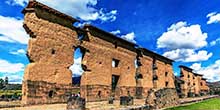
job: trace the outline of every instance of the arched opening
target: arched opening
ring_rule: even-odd
[[[72,85],[78,87],[80,86],[80,83],[81,77],[84,71],[82,67],[82,61],[84,54],[83,49],[82,49],[79,47],[75,48],[75,50],[73,56],[74,60],[74,64],[70,66],[70,70],[72,71]]]

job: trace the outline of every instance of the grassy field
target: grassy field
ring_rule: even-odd
[[[22,92],[21,90],[0,90],[0,96],[5,95],[14,95],[14,94],[18,95],[22,95],[21,91]]]
[[[220,110],[220,98],[213,98],[215,99],[211,99],[207,100],[197,103],[189,105],[176,107],[165,109],[168,110]]]

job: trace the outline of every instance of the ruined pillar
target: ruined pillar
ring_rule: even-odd
[[[24,16],[24,27],[26,31],[30,36],[27,53],[30,62],[27,66],[25,70],[22,86],[22,104],[26,105],[39,104],[51,103],[66,102],[67,96],[71,93],[72,81],[72,74],[69,68],[73,63],[73,55],[74,51],[73,47],[77,44],[77,33],[75,29],[72,25],[76,20],[70,17],[55,10],[35,1],[30,1],[27,7],[23,10]]]

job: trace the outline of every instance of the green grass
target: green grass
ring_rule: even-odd
[[[220,110],[220,98],[213,98],[215,99],[210,99],[197,103],[189,105],[176,107],[165,109],[168,110]]]
[[[12,95],[17,95],[21,96],[22,95],[21,91],[22,92],[21,90],[0,90],[0,96],[5,95],[9,96]]]

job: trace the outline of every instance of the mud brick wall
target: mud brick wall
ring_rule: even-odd
[[[174,88],[174,80],[172,66],[172,61],[153,52],[147,51],[151,55],[144,55],[140,58],[138,55],[136,44],[127,41],[117,37],[109,33],[90,25],[85,25],[84,28],[77,28],[73,26],[73,23],[77,22],[77,20],[69,16],[55,10],[47,6],[35,1],[30,1],[28,5],[24,10],[24,27],[26,31],[30,36],[27,53],[30,62],[25,70],[22,88],[22,102],[24,105],[49,103],[66,102],[67,93],[68,95],[73,91],[72,82],[72,72],[68,69],[74,63],[73,59],[73,55],[76,48],[80,48],[83,52],[82,65],[84,72],[81,77],[80,91],[82,97],[86,99],[86,101],[93,101],[106,100],[113,94],[117,99],[121,96],[127,96],[128,94],[134,97],[141,90],[140,94],[146,97],[149,89],[154,87],[153,82],[153,71],[152,67],[153,63],[153,59],[156,55],[156,63],[157,67],[156,74],[158,77],[156,84],[156,89],[167,88]],[[119,77],[115,91],[112,90],[112,75]],[[139,57],[142,66],[135,68],[135,60]],[[113,59],[118,61],[117,67],[113,67],[112,64]],[[143,78],[136,79],[137,72],[141,74]],[[78,38],[83,35],[82,39]],[[167,71],[167,76],[164,75]],[[164,63],[168,61],[169,63]]]
[[[115,47],[115,43],[107,41],[99,37],[102,36],[112,37],[105,34],[103,36],[102,32],[97,32],[99,31],[98,29],[94,29],[94,27],[87,26],[85,29],[87,30],[86,36],[88,40],[81,43],[81,45],[89,51],[84,54],[83,62],[82,60],[83,65],[86,65],[88,71],[85,71],[81,79],[81,86],[95,85],[106,86],[110,88],[111,88],[112,80],[112,75],[116,75],[120,77],[117,84],[117,88],[119,88],[121,92],[120,92],[119,96],[127,94],[128,89],[123,89],[124,87],[135,88],[136,84],[135,77],[135,72],[136,72],[134,63],[136,56],[136,52],[132,51],[120,46]],[[82,91],[83,97],[88,97],[85,99],[89,100],[92,100],[91,97],[86,90]],[[118,66],[116,67],[112,67],[112,60],[115,59],[119,60]],[[93,94],[98,94],[98,90],[88,90],[97,93],[90,93]],[[111,93],[111,92],[112,91],[108,92],[108,97],[110,97]],[[102,97],[106,98],[105,94],[100,94],[103,95]],[[101,88],[100,92],[101,91],[105,91]],[[95,88],[90,88],[93,89],[97,89]]]
[[[203,88],[203,84],[201,86],[202,81],[203,83],[202,78],[202,75],[198,75],[197,73],[193,73],[191,68],[185,67],[180,66],[181,78],[181,79],[186,83],[182,84],[181,88],[182,90],[186,97],[190,91],[191,92],[195,94],[196,95],[200,95],[200,91],[201,92]]]
[[[72,73],[68,68],[73,64],[73,60],[74,46],[77,45],[77,35],[76,31],[67,27],[72,25],[72,21],[66,19],[39,8],[37,7],[35,8],[26,8],[24,19],[24,27],[27,32],[30,36],[30,39],[28,45],[27,55],[29,59],[30,63],[26,68],[24,75],[22,91],[23,91],[22,101],[24,105],[46,103],[61,102],[65,102],[62,97],[58,97],[63,94],[66,89],[70,88],[72,83]],[[50,90],[55,90],[59,88],[59,91],[55,91],[55,96],[50,99],[46,98]],[[35,101],[33,97],[37,98]],[[47,83],[51,83],[48,86]],[[63,86],[57,86],[61,84]],[[47,84],[42,83],[40,82],[44,82]],[[59,24],[63,23],[63,25]],[[40,84],[40,86],[37,85]]]
[[[156,63],[157,68],[156,73],[157,77],[158,75],[158,80],[156,80],[156,89],[169,88],[175,88],[174,81],[174,76],[172,66],[171,64],[168,64],[159,60],[157,60]]]
[[[201,90],[201,84],[202,76],[196,76],[194,80],[195,80],[195,86],[196,84],[195,89],[195,94],[199,95]]]
[[[190,71],[183,68],[180,68],[181,77],[182,78],[180,79],[184,81],[184,85],[183,83],[181,87],[183,88],[181,88],[183,92],[182,92],[185,96],[186,98],[191,88],[191,92],[193,92],[193,87],[192,89],[193,83],[193,79],[192,81],[193,77],[192,79],[193,75]]]
[[[208,88],[206,80],[202,79],[200,83],[201,85],[201,91],[205,91],[207,94],[209,91],[209,86]]]
[[[140,60],[139,60],[141,64],[141,67],[140,65],[138,69],[138,73],[140,73],[143,77],[143,79],[141,79],[141,85],[137,85],[144,88],[145,88],[145,90],[148,88],[153,88],[153,84],[152,80],[153,82],[153,76],[152,78],[153,74],[152,66],[153,64],[153,59],[151,57],[147,56],[142,56],[144,57],[139,57]],[[147,95],[145,91],[145,95],[144,93],[145,97]]]

